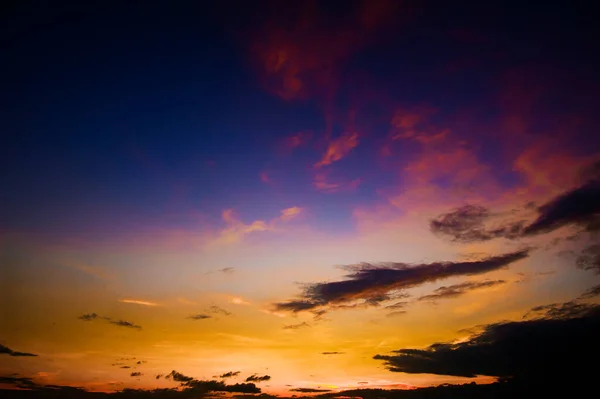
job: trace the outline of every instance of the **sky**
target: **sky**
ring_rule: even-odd
[[[491,334],[500,323],[520,323],[533,316],[564,323],[564,311],[597,305],[600,269],[600,144],[597,121],[599,83],[594,26],[585,9],[562,1],[537,7],[508,2],[355,1],[155,2],[14,3],[3,16],[2,137],[0,156],[0,375],[29,378],[39,384],[79,386],[92,391],[168,388],[184,381],[170,370],[203,380],[222,379],[228,383],[252,383],[271,394],[359,388],[415,388],[447,383],[492,382],[510,371],[413,363],[411,348],[433,356],[440,346],[474,341],[476,326]]]

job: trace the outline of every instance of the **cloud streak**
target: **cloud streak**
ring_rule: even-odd
[[[13,350],[3,345],[0,345],[0,354],[6,354],[13,357],[37,357],[38,355],[31,353],[16,351]]]
[[[433,291],[433,293],[428,295],[422,296],[418,298],[419,301],[430,300],[435,300],[453,298],[463,295],[471,291],[492,287],[504,284],[507,282],[503,280],[493,280],[491,281],[469,282],[464,282],[459,284],[448,286],[443,286]]]
[[[308,285],[299,299],[274,304],[275,311],[301,312],[326,307],[333,309],[340,306],[355,305],[359,302],[367,306],[376,306],[383,302],[391,300],[403,295],[402,290],[415,287],[423,284],[452,277],[478,275],[500,269],[529,256],[529,250],[525,249],[516,252],[495,256],[480,260],[465,262],[438,262],[427,264],[412,265],[404,263],[391,263],[379,265],[364,263],[358,265],[344,266],[346,270],[351,271],[346,280],[312,284]]]
[[[153,302],[141,300],[131,299],[120,299],[119,302],[124,303],[131,304],[135,304],[145,306],[152,306],[150,307],[158,306],[158,304]]]
[[[101,316],[95,313],[87,313],[89,314],[84,314],[78,317],[78,319],[83,321],[90,322],[96,320],[103,320],[113,325],[129,328],[141,330],[142,327],[131,322],[119,319],[113,319],[109,317]]]

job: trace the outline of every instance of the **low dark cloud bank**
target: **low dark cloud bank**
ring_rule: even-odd
[[[394,372],[435,374],[468,377],[483,375],[505,378],[516,378],[523,381],[537,382],[562,380],[572,378],[579,381],[586,378],[592,378],[595,368],[588,363],[594,364],[600,355],[600,340],[598,336],[600,329],[600,305],[574,301],[565,303],[540,306],[532,309],[526,316],[536,316],[529,320],[494,323],[484,326],[482,331],[464,342],[456,343],[435,343],[424,349],[400,349],[388,355],[376,355],[374,359],[383,360],[386,368]]]

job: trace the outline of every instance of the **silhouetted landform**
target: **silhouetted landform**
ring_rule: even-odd
[[[452,385],[446,384],[434,387],[421,388],[408,390],[362,389],[323,393],[318,395],[295,395],[290,397],[298,398],[337,399],[359,398],[366,399],[523,399],[555,397],[559,395],[572,395],[583,394],[587,389],[594,388],[587,397],[594,397],[593,393],[596,388],[590,381],[555,381],[549,380],[542,384],[534,384],[515,379],[511,380],[481,385],[473,383],[458,385]],[[0,397],[7,399],[118,399],[179,399],[224,398],[216,391],[207,391],[188,389],[181,390],[171,389],[141,390],[126,389],[112,393],[89,392],[78,388],[54,386],[52,387],[38,387],[27,390],[0,390]],[[276,396],[264,394],[256,394],[232,395],[231,399],[289,399],[290,396]]]

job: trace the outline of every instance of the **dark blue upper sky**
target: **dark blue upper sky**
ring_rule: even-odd
[[[218,220],[221,209],[234,208],[265,220],[274,216],[272,210],[303,203],[319,204],[312,209],[327,229],[329,219],[348,214],[353,206],[379,197],[377,189],[398,180],[375,169],[378,147],[390,131],[389,112],[398,105],[431,104],[441,110],[434,118],[451,119],[464,109],[476,110],[481,120],[492,120],[498,112],[492,94],[502,89],[503,72],[515,65],[553,65],[539,74],[559,83],[556,95],[544,105],[544,111],[588,108],[594,87],[593,28],[583,8],[567,7],[566,1],[537,7],[520,2],[423,2],[406,2],[379,38],[355,51],[337,71],[341,83],[328,104],[337,116],[330,135],[343,135],[357,93],[386,93],[363,99],[353,122],[368,134],[361,136],[361,147],[350,155],[339,179],[362,179],[356,191],[327,195],[312,188],[312,177],[306,173],[321,156],[327,141],[327,108],[319,97],[287,102],[263,89],[251,54],[252,44],[262,38],[253,35],[273,13],[268,2],[90,2],[78,5],[37,1],[26,3],[16,2],[6,10],[2,31],[3,77],[0,227],[20,230],[74,230],[109,219],[119,223],[171,223],[177,225],[195,224],[183,210],[196,209]],[[279,141],[300,131],[311,131],[317,138],[311,148],[294,152],[293,161],[277,155]],[[323,18],[334,26],[342,24],[359,2],[327,1]],[[494,140],[481,141],[478,150],[492,163],[496,156]],[[281,21],[304,3],[292,1],[281,10]],[[266,169],[277,182],[277,187],[261,183],[259,174]],[[349,222],[339,222],[335,228],[350,228]],[[409,148],[403,156],[410,160]]]

